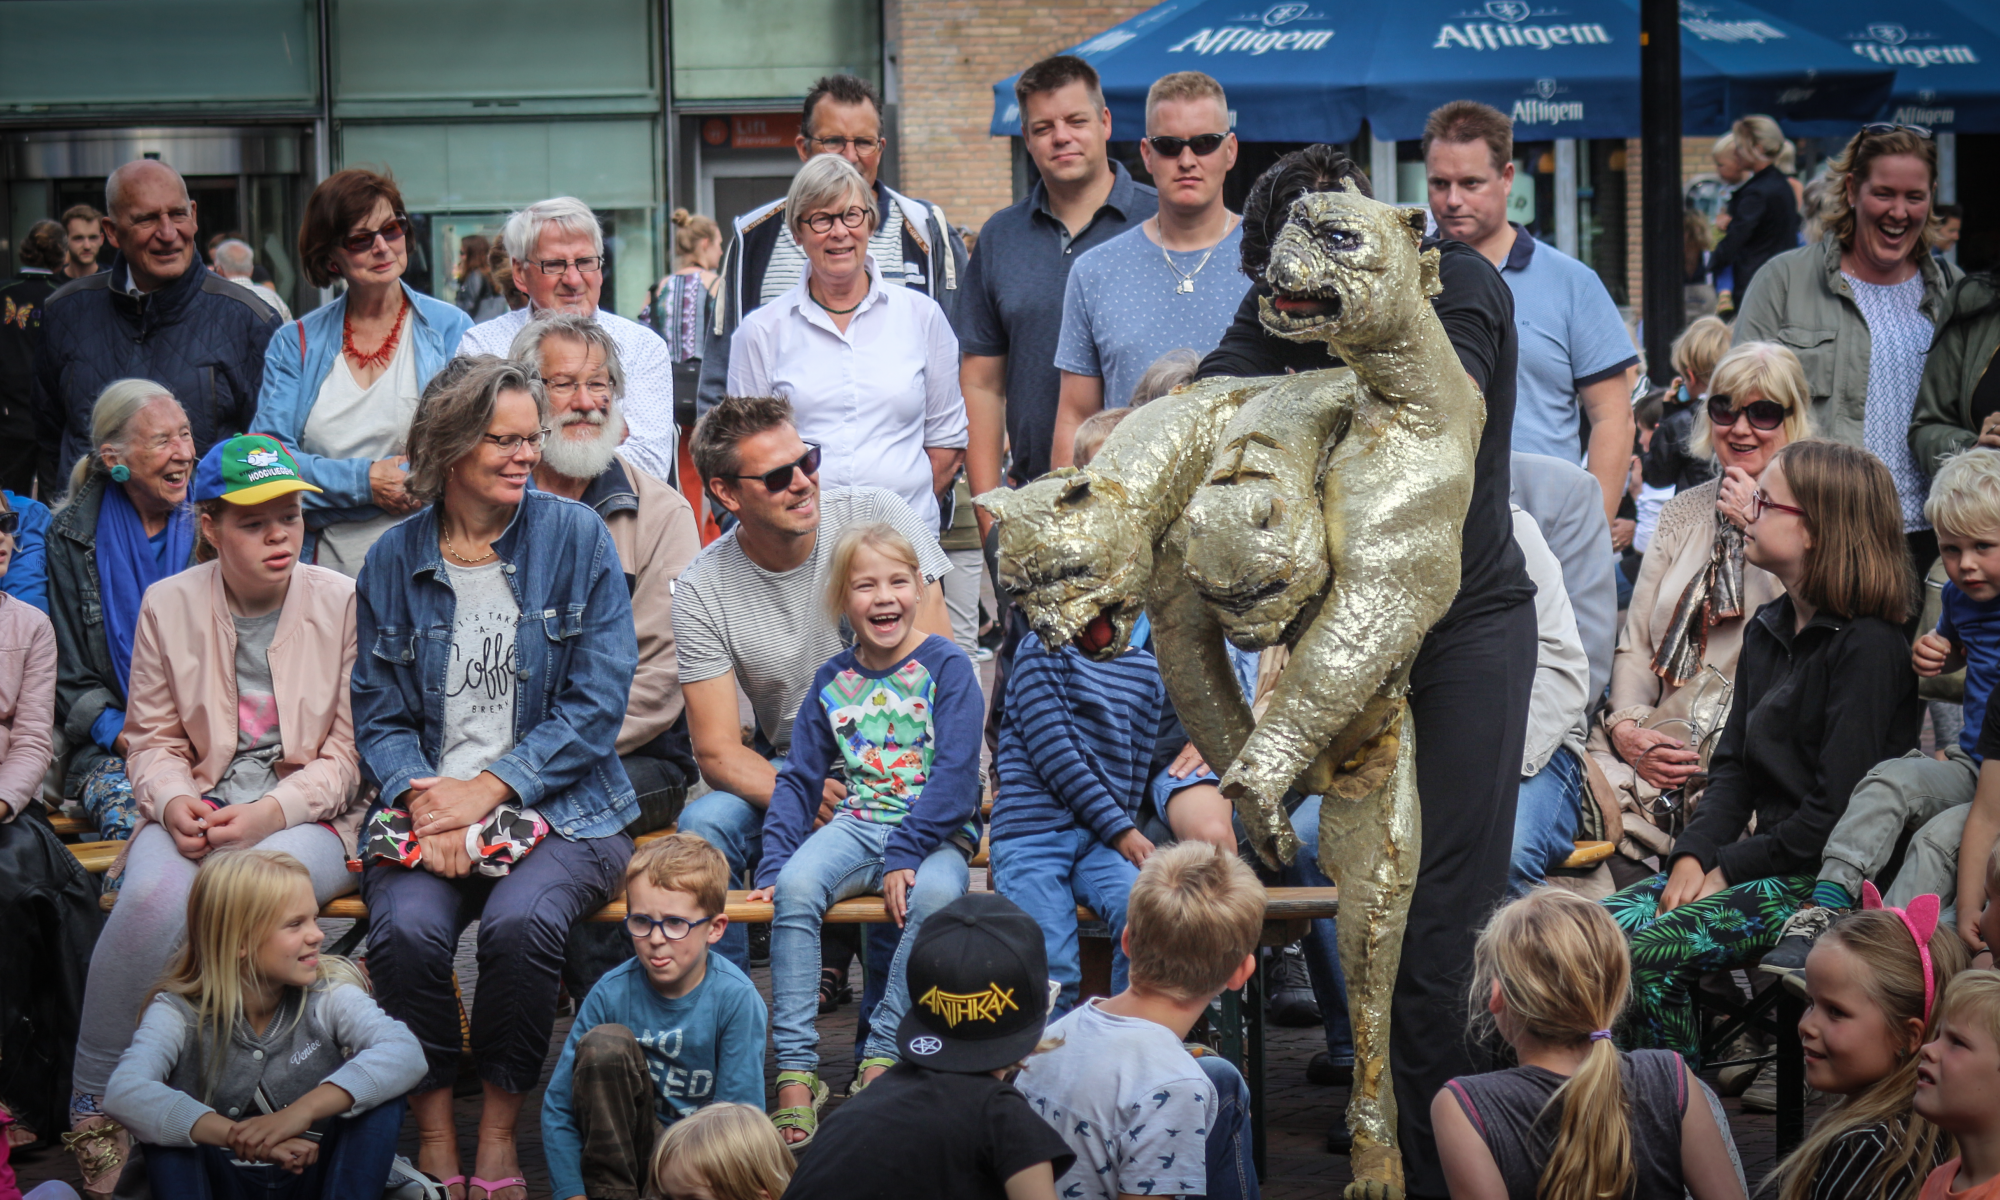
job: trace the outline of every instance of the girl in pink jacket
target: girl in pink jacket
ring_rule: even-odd
[[[96,1133],[75,1145],[88,1193],[108,1194],[130,1146],[123,1130],[102,1113],[99,1103],[118,1059],[133,1037],[135,1016],[184,932],[187,896],[202,858],[252,846],[289,853],[309,869],[319,904],[356,886],[346,866],[363,813],[348,686],[356,651],[354,584],[338,573],[297,562],[304,534],[300,492],[319,490],[303,480],[290,452],[273,437],[248,434],[216,444],[200,462],[192,490],[200,516],[203,563],[158,582],[146,591],[135,636],[126,715],[127,767],[140,820],[123,859],[119,899],[92,956],[75,1064],[71,1119],[76,1130]]]

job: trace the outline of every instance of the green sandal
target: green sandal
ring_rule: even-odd
[[[892,1058],[876,1056],[862,1059],[856,1066],[856,1071],[847,1093],[848,1099],[858,1095],[869,1085],[864,1081],[867,1072],[874,1067],[879,1066],[885,1069],[892,1068],[897,1064],[898,1060]]]
[[[807,1136],[796,1142],[787,1142],[788,1150],[797,1151],[805,1149],[816,1135],[819,1113],[831,1095],[831,1088],[810,1071],[780,1071],[776,1082],[780,1089],[793,1083],[809,1088],[812,1098],[810,1105],[783,1107],[770,1114],[772,1123],[782,1136],[783,1131],[790,1129],[802,1130]]]

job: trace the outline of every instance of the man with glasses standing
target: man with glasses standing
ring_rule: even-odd
[[[796,148],[802,163],[822,153],[842,156],[859,171],[873,193],[880,217],[866,248],[879,266],[881,283],[912,287],[933,299],[954,325],[968,254],[960,237],[939,206],[903,195],[877,178],[887,143],[880,98],[870,82],[843,74],[819,78],[806,95]],[[798,283],[807,263],[806,255],[784,218],[785,200],[780,198],[736,218],[735,233],[721,264],[720,300],[704,357],[698,391],[698,408],[704,413],[726,394],[733,332],[750,312],[784,295]]]
[[[43,305],[42,338],[36,357],[37,385],[47,422],[63,426],[57,477],[62,478],[91,445],[90,414],[101,391],[115,380],[137,377],[160,383],[186,410],[197,459],[214,443],[243,432],[255,409],[262,382],[266,345],[281,322],[277,313],[255,295],[214,275],[195,254],[196,208],[179,173],[158,159],[141,159],[118,168],[106,180],[105,238],[116,251],[107,270],[76,279],[51,293]]]
[[[678,429],[674,419],[671,359],[666,343],[648,327],[599,307],[605,263],[602,229],[593,211],[581,200],[568,196],[539,201],[508,217],[500,239],[512,264],[513,280],[529,296],[530,304],[471,327],[458,346],[458,354],[492,354],[505,357],[515,339],[531,320],[556,313],[569,313],[596,321],[608,331],[617,347],[627,386],[623,413],[630,432],[620,452],[657,479],[677,488]]]
[[[1215,348],[1251,283],[1240,271],[1241,219],[1223,205],[1223,184],[1238,155],[1224,90],[1213,77],[1191,70],[1161,77],[1149,90],[1141,155],[1158,191],[1158,213],[1079,257],[1067,280],[1054,365],[1061,370],[1059,401],[1050,453],[1052,466],[1070,466],[1076,427],[1099,410],[1126,407],[1142,374],[1162,354],[1184,347],[1202,355]]]

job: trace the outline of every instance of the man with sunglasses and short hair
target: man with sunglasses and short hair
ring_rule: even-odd
[[[938,205],[903,195],[877,178],[888,145],[881,99],[872,84],[854,75],[836,74],[819,78],[805,96],[795,148],[802,163],[822,154],[839,155],[855,166],[874,193],[880,218],[866,248],[880,268],[881,282],[909,287],[928,295],[954,324],[968,253],[961,238]],[[784,219],[785,199],[781,197],[734,218],[734,235],[720,267],[720,299],[702,363],[697,405],[705,414],[727,391],[733,334],[748,313],[783,296],[797,284],[806,265],[806,254]]]
[[[875,487],[819,488],[820,449],[800,439],[788,401],[769,397],[727,397],[705,414],[695,431],[691,453],[712,504],[736,517],[731,529],[702,550],[676,582],[672,619],[682,692],[697,764],[712,791],[685,806],[678,830],[698,834],[720,850],[730,866],[731,886],[742,888],[761,853],[763,816],[789,744],[793,722],[818,667],[847,644],[837,619],[824,607],[825,581],[835,545],[846,528],[880,522],[891,524],[917,551],[927,587],[915,621],[923,631],[950,638],[950,622],[938,580],[952,568],[933,531],[897,493]],[[741,930],[730,930],[718,943],[720,953],[738,966],[747,966],[747,939]],[[754,745],[745,745],[737,699],[739,685],[755,714]],[[841,793],[830,780],[821,815],[827,817]]]
[[[158,159],[142,159],[122,165],[106,179],[105,238],[116,251],[107,270],[73,280],[50,294],[43,306],[42,339],[36,355],[37,386],[49,425],[63,425],[57,476],[64,477],[90,446],[90,413],[101,391],[115,380],[136,377],[159,382],[185,409],[198,458],[214,443],[244,432],[256,407],[262,383],[266,346],[281,320],[258,296],[212,273],[196,255],[196,208],[179,173]]]
[[[511,261],[514,283],[528,295],[530,304],[471,327],[464,335],[456,351],[460,355],[489,354],[506,357],[515,339],[532,319],[564,312],[594,320],[609,332],[618,352],[627,386],[621,409],[629,432],[619,451],[653,477],[677,488],[678,430],[674,415],[672,365],[667,344],[652,329],[599,307],[606,263],[602,228],[592,209],[578,198],[563,196],[536,202],[507,218],[500,240]]]
[[[1251,283],[1240,271],[1241,223],[1223,203],[1223,184],[1238,155],[1224,90],[1214,78],[1194,70],[1162,76],[1149,90],[1141,155],[1158,191],[1158,213],[1079,257],[1067,278],[1054,365],[1062,371],[1051,453],[1052,466],[1071,466],[1076,427],[1096,412],[1128,406],[1141,375],[1162,355],[1182,347],[1203,355],[1215,348]]]

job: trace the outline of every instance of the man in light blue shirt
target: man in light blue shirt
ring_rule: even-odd
[[[1063,372],[1050,462],[1056,466],[1071,466],[1075,430],[1092,413],[1129,405],[1136,384],[1156,358],[1183,347],[1202,355],[1214,348],[1233,319],[1251,282],[1240,272],[1240,219],[1224,207],[1221,187],[1238,154],[1223,89],[1212,77],[1193,71],[1164,75],[1149,91],[1142,157],[1159,191],[1159,214],[1079,257],[1067,281],[1055,365]]]
[[[1630,392],[1639,358],[1614,302],[1593,270],[1506,220],[1506,207],[1514,176],[1511,121],[1496,109],[1471,101],[1455,101],[1434,111],[1427,121],[1423,143],[1431,207],[1442,237],[1468,242],[1499,269],[1514,295],[1519,354],[1512,450],[1576,461],[1582,449],[1579,416],[1587,417],[1590,429],[1585,465],[1603,492],[1607,518],[1616,518],[1635,441]]]

